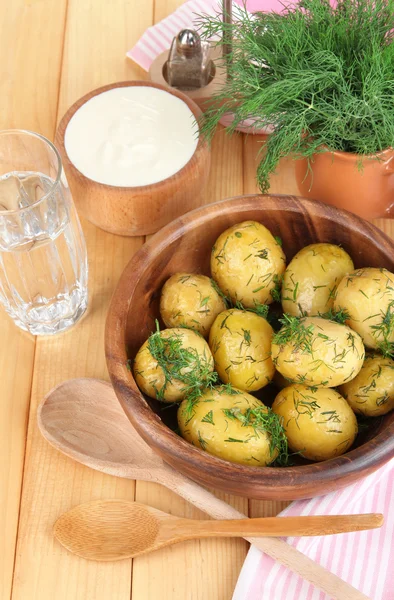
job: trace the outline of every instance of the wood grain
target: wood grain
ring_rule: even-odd
[[[27,128],[52,138],[55,127],[65,22],[66,0],[59,0],[55,3],[50,0],[29,3],[24,0],[0,3],[0,54],[2,58],[0,65],[0,129]],[[6,600],[10,599],[12,582],[23,470],[35,345],[35,339],[17,328],[1,308],[0,319],[1,342],[0,347],[1,398],[0,407],[0,431],[1,447],[0,470],[0,596]]]
[[[103,348],[103,329],[107,306],[115,284],[124,266],[143,240],[119,238],[103,232],[89,224],[83,223],[87,243],[90,272],[89,287],[91,299],[88,314],[74,329],[57,337],[38,340],[37,344],[29,429],[13,593],[13,600],[54,600],[124,600],[130,598],[131,580],[130,562],[98,566],[69,555],[54,542],[51,531],[54,522],[61,512],[84,500],[115,497],[129,499],[134,499],[134,483],[96,473],[64,457],[48,445],[39,433],[36,424],[36,407],[47,391],[60,381],[76,375],[107,377]],[[152,2],[146,2],[136,9],[136,3],[116,0],[110,3],[93,0],[69,0],[58,117],[80,96],[94,88],[112,81],[136,77],[133,67],[123,59],[127,49],[152,22]],[[38,39],[34,47],[26,50],[41,53]]]

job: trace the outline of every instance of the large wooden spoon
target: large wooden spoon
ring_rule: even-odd
[[[179,542],[197,538],[228,537],[245,537],[249,535],[261,535],[273,537],[288,536],[310,536],[334,534],[376,528],[382,525],[384,517],[380,514],[372,514],[276,517],[216,521],[179,518],[141,503],[118,500],[100,500],[82,504],[63,514],[56,522],[54,528],[54,535],[68,550],[84,558],[102,561],[120,560],[139,556]]]
[[[99,380],[82,378],[67,381],[54,388],[46,397],[38,409],[38,424],[42,434],[54,447],[73,459],[92,468],[116,476],[138,480],[153,481],[163,485],[215,519],[239,519],[247,517],[206,490],[173,469],[151,450],[134,429],[123,411],[110,384]],[[369,600],[366,596],[282,540],[274,538],[248,538],[247,540],[268,555],[317,587],[335,600]]]

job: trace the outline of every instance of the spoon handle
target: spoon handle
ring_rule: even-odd
[[[383,524],[383,515],[374,513],[369,514],[293,516],[285,517],[269,517],[246,519],[211,521],[188,520],[177,525],[176,532],[178,536],[186,536],[191,535],[201,537],[245,537],[251,535],[255,536],[262,535],[270,537],[301,536],[310,536],[329,535],[378,528]]]
[[[370,600],[368,597],[293,547],[278,538],[260,537],[246,537],[245,539],[266,554],[330,596],[334,600]],[[215,519],[247,519],[246,516],[202,487],[168,467],[166,475],[162,474],[159,482],[182,497],[190,503]]]

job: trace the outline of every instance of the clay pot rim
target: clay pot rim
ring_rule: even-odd
[[[132,191],[136,193],[145,192],[149,190],[159,191],[170,183],[174,182],[176,177],[179,177],[207,144],[206,140],[199,130],[198,142],[193,154],[187,163],[175,173],[165,179],[154,183],[141,186],[116,186],[109,184],[99,182],[92,179],[79,170],[70,158],[66,150],[65,143],[65,133],[70,120],[81,106],[94,97],[100,94],[113,89],[121,87],[152,87],[168,93],[178,98],[186,104],[193,114],[197,122],[202,113],[201,109],[195,102],[182,92],[151,81],[137,80],[125,80],[98,87],[83,95],[71,105],[63,116],[57,128],[55,139],[55,143],[60,146],[62,152],[67,158],[70,164],[90,185],[99,186],[113,192],[119,192]]]
[[[389,147],[384,150],[377,152],[373,154],[359,154],[355,153],[329,149],[327,145],[321,145],[324,150],[321,154],[331,154],[337,158],[348,161],[371,160],[375,160],[380,158],[384,159],[387,155],[394,154],[394,148]]]

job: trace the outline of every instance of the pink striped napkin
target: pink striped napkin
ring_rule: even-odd
[[[336,514],[349,514],[373,512],[384,513],[385,521],[383,528],[367,531],[321,537],[287,538],[287,542],[362,592],[373,600],[394,600],[394,458],[383,467],[366,478],[342,490],[309,500],[295,501],[281,513],[282,516]],[[255,548],[251,547],[238,580],[232,600],[330,600],[328,596]]]

